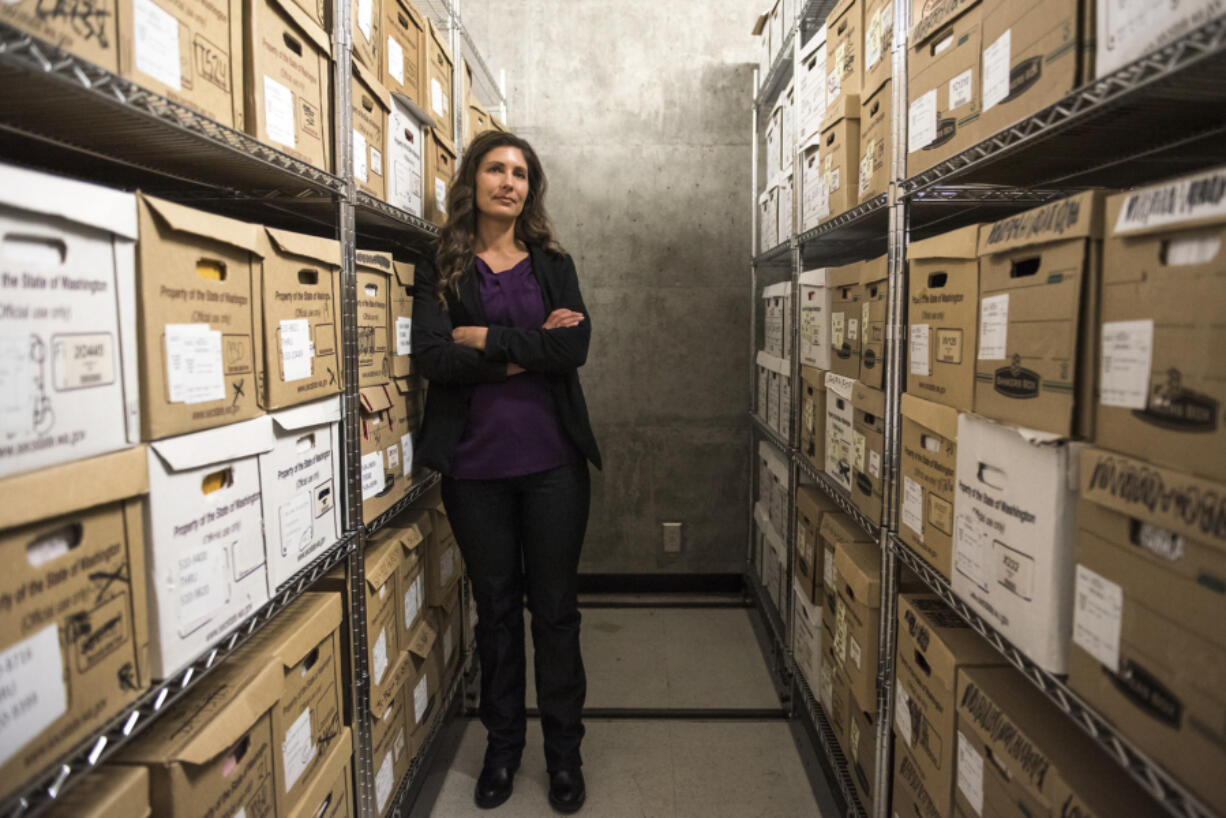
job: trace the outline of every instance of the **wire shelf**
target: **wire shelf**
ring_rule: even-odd
[[[791,452],[791,447],[786,439],[781,435],[763,419],[751,411],[750,416],[753,424],[758,433],[767,439],[782,452],[785,457]]]
[[[797,27],[792,25],[785,37],[784,41],[775,57],[771,67],[760,84],[755,101],[755,105],[760,108],[772,104],[786,85],[787,79],[793,75],[793,64],[794,42],[797,35]]]
[[[343,561],[355,547],[356,537],[348,534],[331,549],[300,571],[257,611],[234,628],[228,635],[205,651],[171,678],[156,684],[131,705],[41,774],[30,779],[23,790],[7,799],[0,807],[0,814],[6,818],[31,818],[51,807],[57,798],[108,759],[187,693],[264,626],[312,587],[317,581]]]
[[[364,526],[364,534],[368,537],[374,534],[387,525],[420,499],[437,484],[440,482],[441,476],[438,472],[428,471],[425,476],[411,486],[407,495],[399,500],[390,508]]]
[[[419,253],[428,251],[440,232],[438,226],[362,191],[358,191],[355,206],[356,229],[360,237],[373,239],[407,247]]]
[[[799,695],[798,699],[803,706],[802,717],[806,717],[814,727],[819,741],[819,748],[829,762],[835,774],[839,792],[846,806],[845,815],[849,818],[867,818],[867,813],[860,802],[851,777],[851,772],[845,756],[836,738],[837,733],[830,723],[820,703],[815,696],[803,674],[794,671],[793,678]]]
[[[886,240],[889,218],[889,211],[886,194],[882,194],[835,216],[798,236],[802,258],[806,266],[835,264],[882,255],[886,252]]]
[[[925,560],[892,535],[889,544],[901,561],[919,576],[926,585],[981,635],[1006,659],[1047,696],[1049,700],[1074,721],[1172,815],[1181,818],[1215,818],[1215,814],[1173,777],[1115,731],[1108,722],[1075,694],[1062,680],[1039,667],[954,593],[948,581]]]
[[[505,98],[499,82],[485,61],[466,26],[461,21],[460,30],[463,40],[464,57],[473,69],[472,92],[483,105],[493,114],[497,114],[499,107],[505,105]]]
[[[792,247],[791,240],[788,239],[761,253],[753,259],[753,263],[759,267],[773,267],[786,268],[790,267],[791,261],[790,251]]]
[[[792,453],[793,459],[802,474],[814,482],[839,506],[840,510],[853,518],[866,534],[876,541],[879,535],[880,529],[879,523],[872,521],[867,517],[855,506],[847,492],[833,481],[827,473],[818,469],[797,451]]]

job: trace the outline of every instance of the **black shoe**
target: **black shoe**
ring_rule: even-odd
[[[583,806],[586,794],[583,775],[578,768],[571,770],[561,770],[550,773],[549,803],[559,813],[568,814],[576,812]]]
[[[513,779],[517,768],[509,766],[487,766],[483,768],[476,785],[474,799],[476,806],[482,809],[490,809],[500,806],[511,796],[513,789]]]

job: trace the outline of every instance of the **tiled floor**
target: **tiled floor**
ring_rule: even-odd
[[[794,739],[794,726],[781,716],[756,720],[673,718],[613,719],[587,718],[584,752],[588,799],[580,815],[601,818],[637,816],[689,818],[835,816],[832,801],[819,780],[816,794],[806,762]],[[588,708],[755,710],[782,710],[751,624],[752,611],[736,608],[584,608],[583,643],[589,682]],[[412,818],[455,818],[490,815],[500,818],[537,818],[554,814],[547,803],[547,781],[538,720],[530,719],[527,746],[511,800],[490,814],[473,806],[472,793],[484,753],[485,732],[476,719],[459,719],[447,729]],[[528,704],[535,700],[530,686]]]

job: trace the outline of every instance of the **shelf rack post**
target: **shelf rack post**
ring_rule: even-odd
[[[757,398],[756,350],[757,346],[757,265],[754,260],[758,245],[757,202],[759,151],[758,146],[758,108],[755,102],[750,105],[751,133],[750,224],[750,228],[749,339],[749,413],[756,412]],[[754,504],[759,492],[756,447],[757,435],[751,422],[748,432],[749,452],[749,511],[748,544],[746,551],[746,576],[756,582],[754,569],[755,529]],[[752,86],[755,94],[759,84],[759,68],[753,71]]]

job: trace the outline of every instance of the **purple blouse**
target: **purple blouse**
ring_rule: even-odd
[[[453,459],[452,476],[461,479],[496,479],[527,475],[579,462],[581,455],[565,433],[559,420],[549,379],[543,373],[525,372],[509,377],[505,382],[474,385],[465,430]],[[482,303],[489,325],[538,330],[547,318],[541,291],[529,256],[508,270],[495,274],[483,260],[476,258],[476,266]]]

